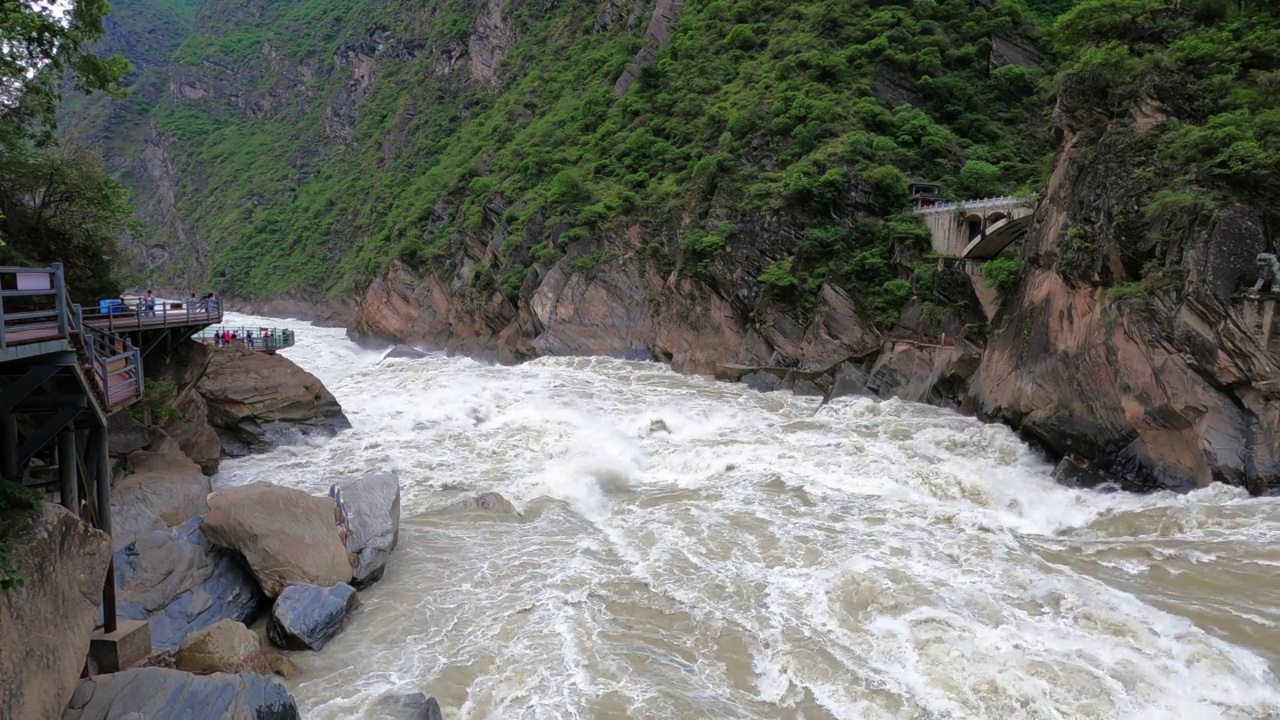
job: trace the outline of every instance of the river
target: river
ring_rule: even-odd
[[[1280,499],[1255,499],[1228,487],[1141,496],[1067,489],[1051,481],[1051,468],[1009,430],[924,405],[846,397],[818,410],[818,400],[679,375],[660,365],[604,359],[542,359],[513,368],[442,356],[388,361],[347,341],[342,330],[236,315],[235,324],[294,325],[299,345],[283,353],[325,381],[354,425],[337,437],[224,463],[215,487],[265,480],[324,494],[331,480],[383,469],[397,472],[403,485],[401,537],[383,580],[365,592],[352,625],[320,653],[294,653],[301,675],[288,683],[308,719],[376,718],[375,701],[386,693],[425,691],[439,699],[448,718],[1280,718]],[[447,509],[451,503],[483,491],[499,491],[524,513],[520,517]]]

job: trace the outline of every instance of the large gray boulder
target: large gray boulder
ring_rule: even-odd
[[[25,581],[21,588],[0,590],[0,718],[34,719],[57,718],[74,690],[86,657],[111,553],[110,538],[57,505],[45,504],[37,514],[12,510],[0,511],[0,536],[8,539],[17,550],[11,557],[16,575]]]
[[[335,502],[328,497],[315,497],[299,490],[259,482],[232,488],[210,495],[210,512],[204,516],[201,527],[206,536],[215,543],[241,554],[258,580],[265,595],[275,598],[289,585],[306,584],[329,586],[352,580],[352,562],[338,532]]]
[[[131,619],[149,619],[153,648],[175,651],[187,635],[225,619],[249,623],[267,606],[267,601],[254,577],[234,552],[215,545],[200,531],[202,517],[196,517],[177,527],[148,533],[115,553],[119,616]]]
[[[346,549],[357,556],[357,563],[353,575],[353,584],[360,590],[382,578],[387,559],[397,543],[400,517],[400,486],[396,475],[388,473],[378,473],[339,482],[330,487],[330,496],[339,504],[341,522],[346,531]]]
[[[206,498],[210,492],[210,482],[199,466],[188,458],[173,439],[162,434],[147,450],[133,452],[128,456],[129,474],[112,488],[112,537],[115,551],[150,532],[178,525],[207,511]]]
[[[259,674],[268,674],[272,671],[261,645],[260,637],[243,624],[232,620],[221,620],[213,625],[188,635],[182,642],[175,659],[176,669],[186,672],[200,674],[251,672]]]
[[[272,642],[282,649],[293,650],[319,650],[344,627],[349,613],[357,607],[359,602],[354,588],[346,583],[327,588],[310,585],[294,585],[285,589],[275,603],[267,628],[268,636]]]
[[[143,668],[89,678],[80,682],[61,716],[63,720],[121,720],[133,714],[146,720],[193,720],[199,718],[226,720],[296,720],[300,717],[295,701],[278,679],[273,676],[252,673],[196,675],[166,668]],[[55,712],[41,718],[57,718],[59,713]]]

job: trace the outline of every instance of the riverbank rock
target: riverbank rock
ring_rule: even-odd
[[[348,614],[357,607],[359,603],[355,588],[346,584],[339,584],[332,587],[322,587],[311,585],[294,585],[286,588],[276,600],[267,628],[268,636],[279,648],[290,650],[319,650],[344,628]]]
[[[264,449],[284,442],[291,430],[304,434],[329,434],[351,427],[339,404],[318,379],[283,356],[259,353],[243,348],[218,348],[197,388],[207,403],[210,421],[225,441],[244,443],[252,449]]]
[[[176,669],[196,674],[251,672],[265,675],[272,671],[261,645],[260,637],[243,624],[232,620],[222,620],[208,627],[191,634],[183,640],[176,656]]]
[[[346,549],[357,556],[358,560],[353,576],[352,584],[361,590],[382,577],[387,559],[398,542],[400,518],[400,484],[395,474],[379,473],[339,482],[331,486],[330,496],[340,501],[346,536]]]
[[[265,654],[271,672],[287,680],[292,679],[298,675],[299,671],[295,663],[280,653],[275,651],[267,651]]]
[[[299,490],[259,482],[224,490],[209,497],[210,510],[201,523],[201,529],[211,541],[242,554],[267,597],[278,597],[287,586],[301,584],[330,586],[352,580],[352,564],[335,523],[335,505],[330,498],[315,497]]]
[[[230,720],[296,720],[300,717],[295,701],[278,679],[272,676],[251,673],[198,675],[162,668],[144,668],[93,677],[80,682],[61,716],[63,720],[122,720],[132,714],[151,720],[164,720],[172,718],[216,718]],[[42,717],[57,718],[57,712]]]
[[[187,635],[225,619],[244,623],[251,622],[268,604],[254,577],[235,553],[212,543],[201,531],[202,517],[196,517],[177,527],[146,534],[115,553],[119,615],[129,619],[150,619],[152,647],[175,651]]]
[[[176,441],[163,434],[145,450],[133,452],[128,457],[129,474],[112,488],[112,541],[117,550],[147,533],[179,525],[191,518],[205,513],[208,509],[206,498],[210,491],[210,482],[199,466],[184,454]]]
[[[145,448],[157,439],[156,429],[140,423],[128,409],[118,411],[108,416],[108,436],[109,454],[113,457],[124,457],[131,453]]]
[[[111,554],[110,538],[59,506],[46,504],[36,513],[8,510],[0,512],[0,537],[6,538],[14,548],[11,558],[15,575],[25,581],[21,588],[0,591],[0,718],[57,718],[74,690],[85,660]]]
[[[382,697],[374,705],[374,710],[378,713],[378,717],[393,720],[442,720],[441,708],[435,698],[429,697],[424,693],[419,692],[410,694],[395,694]]]
[[[217,472],[223,452],[221,441],[209,421],[207,404],[204,398],[197,392],[192,391],[186,394],[176,406],[177,416],[162,423],[161,428],[178,443],[184,453],[192,460],[198,464],[206,475],[213,475]]]

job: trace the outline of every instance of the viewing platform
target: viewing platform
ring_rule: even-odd
[[[222,321],[222,305],[215,299],[196,304],[110,300],[100,302],[95,310],[71,303],[61,263],[47,267],[0,267],[0,479],[30,487],[98,529],[112,533],[111,504],[112,464],[107,430],[108,416],[126,410],[143,397],[145,356],[158,348],[170,350],[208,325]],[[103,626],[93,637],[91,647],[149,649],[149,641],[138,644],[137,637],[147,638],[146,623],[117,623],[114,568],[108,567],[102,596]],[[99,658],[99,669],[110,672],[120,669]],[[121,657],[104,649],[104,656]]]
[[[241,347],[268,354],[275,354],[277,351],[295,346],[296,337],[293,330],[263,327],[227,327],[219,326],[205,329],[195,335],[194,339],[202,343],[219,347]]]

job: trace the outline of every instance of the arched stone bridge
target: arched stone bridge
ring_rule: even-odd
[[[953,203],[940,203],[918,209],[931,233],[933,250],[940,256],[973,260],[985,260],[994,258],[1007,247],[1024,235],[1029,228],[1034,214],[1034,199],[1022,197],[999,197]]]

